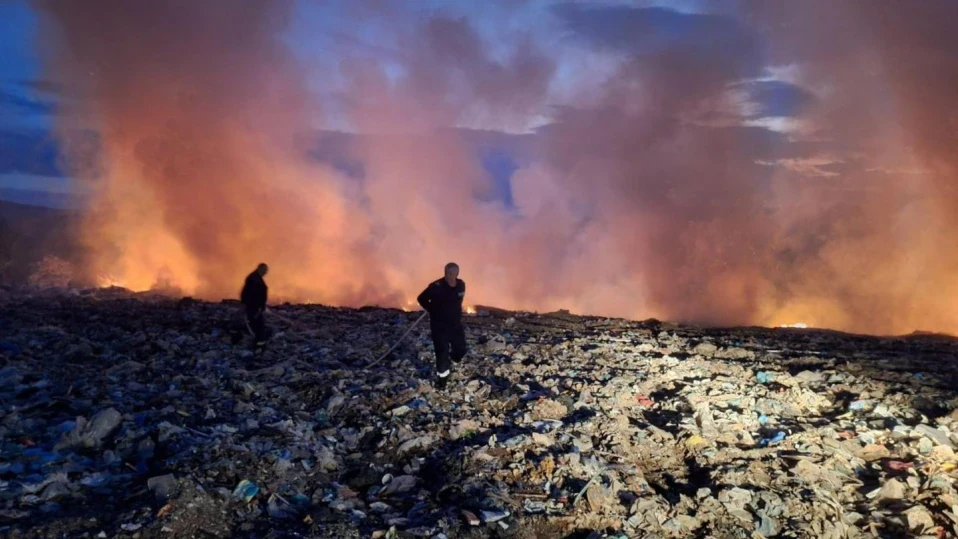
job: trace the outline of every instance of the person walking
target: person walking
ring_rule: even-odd
[[[436,358],[436,376],[435,387],[440,390],[445,389],[451,372],[451,361],[457,363],[466,355],[465,335],[462,323],[462,307],[465,294],[465,282],[458,278],[459,266],[454,262],[445,265],[444,277],[433,282],[424,289],[417,299],[422,308],[429,313],[431,332]]]

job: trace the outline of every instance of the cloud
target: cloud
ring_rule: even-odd
[[[0,115],[46,115],[55,112],[56,105],[54,102],[36,99],[13,92],[0,89]]]
[[[774,161],[756,161],[756,163],[764,166],[781,167],[806,177],[820,177],[824,178],[840,176],[838,172],[828,169],[829,166],[843,163],[843,161],[826,155],[806,158],[785,158]]]

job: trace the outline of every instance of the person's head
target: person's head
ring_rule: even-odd
[[[456,284],[459,273],[459,267],[455,262],[451,262],[446,265],[444,271],[444,277],[447,282],[450,286],[454,286]]]
[[[267,264],[263,263],[261,263],[257,266],[256,271],[260,276],[264,276],[268,273],[269,269]]]

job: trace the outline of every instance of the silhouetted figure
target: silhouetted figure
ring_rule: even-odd
[[[436,355],[436,389],[445,389],[451,371],[450,356],[450,346],[452,351],[452,362],[458,362],[466,353],[465,337],[461,317],[463,300],[465,293],[465,283],[458,278],[460,268],[454,263],[450,263],[445,266],[445,276],[430,284],[417,298],[419,304],[429,313],[432,337]]]
[[[239,299],[245,307],[248,327],[254,336],[255,347],[262,349],[266,343],[266,327],[264,317],[268,294],[268,288],[263,278],[268,272],[268,266],[262,262],[254,271],[247,276]]]

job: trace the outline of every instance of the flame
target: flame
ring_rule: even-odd
[[[791,328],[806,329],[809,327],[806,323],[800,322],[796,323],[790,324],[783,324],[778,327],[785,328]]]
[[[464,309],[466,313],[471,315],[476,314],[477,311],[475,307],[471,305],[467,305]]]
[[[104,276],[97,279],[97,286],[101,288],[108,288],[113,287],[128,288],[122,281],[112,277],[108,276]],[[136,292],[143,291],[145,290],[132,290]]]

